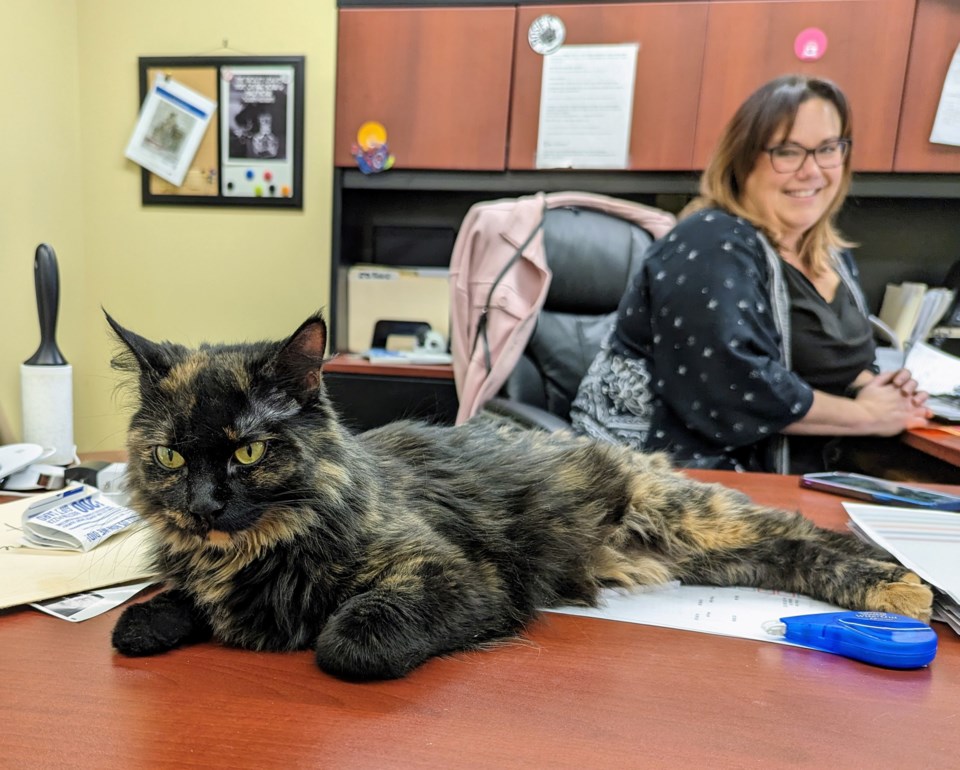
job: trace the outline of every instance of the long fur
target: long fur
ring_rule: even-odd
[[[846,607],[929,617],[933,594],[913,574],[852,537],[820,529],[798,514],[757,506],[737,491],[692,480],[672,470],[666,459],[559,433],[530,432],[477,421],[454,429],[404,421],[354,436],[340,425],[324,390],[321,369],[327,328],[317,315],[283,342],[187,347],[146,341],[107,318],[126,348],[116,364],[139,375],[139,405],[128,432],[129,478],[136,506],[153,529],[155,562],[170,589],[124,611],[113,633],[113,646],[126,655],[150,655],[209,638],[252,650],[314,649],[321,669],[352,681],[400,677],[433,656],[471,648],[519,633],[540,609],[567,604],[594,604],[603,586],[636,587],[678,579],[691,583],[753,586],[799,592]],[[255,441],[266,442],[264,457],[252,465],[239,464],[234,451]],[[155,459],[157,446],[172,448],[185,460],[181,468],[167,469]]]

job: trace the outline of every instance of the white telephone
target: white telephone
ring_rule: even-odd
[[[42,460],[54,454],[55,448],[46,448],[36,444],[22,443],[0,446],[0,487],[6,490],[18,490],[43,488],[52,489],[63,485],[63,468],[37,465]],[[49,482],[41,483],[42,478],[50,478]],[[48,469],[51,473],[43,474],[43,469]]]

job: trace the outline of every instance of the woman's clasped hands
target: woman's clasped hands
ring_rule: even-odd
[[[924,406],[929,394],[918,389],[918,384],[908,369],[901,369],[878,374],[861,387],[855,397],[855,402],[866,411],[870,423],[874,426],[870,433],[882,436],[892,436],[908,429],[926,427],[929,419],[933,414]]]

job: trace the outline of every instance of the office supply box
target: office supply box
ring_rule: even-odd
[[[449,339],[449,270],[444,268],[398,268],[375,265],[356,265],[349,268],[347,282],[347,334],[348,350],[361,352],[371,347],[375,323],[381,320],[426,322],[445,339]],[[414,341],[408,340],[404,348],[412,348]]]

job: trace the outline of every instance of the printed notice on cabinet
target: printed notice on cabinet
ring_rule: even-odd
[[[960,44],[955,51],[945,79],[930,139],[934,143],[960,146]]]
[[[554,53],[544,57],[542,78],[536,168],[608,169],[623,169],[627,167],[631,128],[638,44],[563,46]]]

